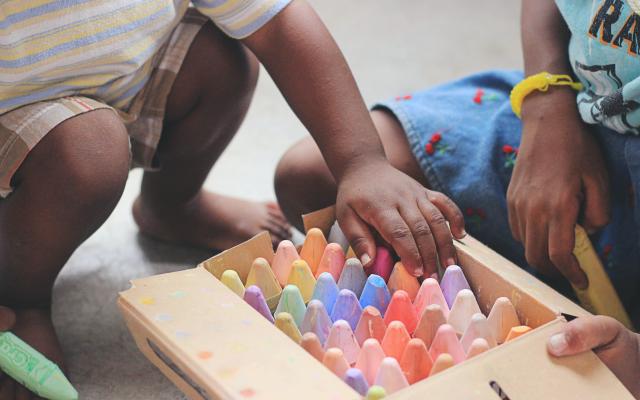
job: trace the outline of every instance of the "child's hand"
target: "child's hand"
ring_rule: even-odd
[[[437,269],[437,257],[446,265],[456,263],[456,255],[452,240],[451,231],[458,238],[465,237],[464,221],[461,211],[449,198],[440,193],[429,190],[408,176],[394,168],[386,161],[366,160],[363,165],[344,175],[338,186],[337,205],[337,217],[341,227],[357,255],[366,266],[375,256],[375,243],[370,227],[378,231],[384,240],[390,243],[401,258],[404,265],[417,276],[434,273]],[[450,224],[451,232],[447,224],[447,220]]]
[[[640,399],[640,336],[628,330],[621,324],[613,318],[602,316],[594,316],[575,319],[564,326],[561,332],[551,336],[548,342],[548,352],[555,356],[567,356],[593,350],[634,396]]]
[[[16,321],[16,317],[14,311],[4,306],[0,306],[0,332],[11,330]]]
[[[534,267],[545,273],[553,273],[554,266],[576,286],[583,288],[588,285],[587,279],[572,253],[574,246],[574,227],[578,221],[579,213],[584,212],[584,226],[588,231],[607,225],[609,212],[608,175],[596,140],[579,117],[575,102],[575,94],[568,89],[553,89],[546,93],[536,93],[529,96],[524,103],[522,142],[507,194],[510,226],[515,239],[524,244],[526,260]]]

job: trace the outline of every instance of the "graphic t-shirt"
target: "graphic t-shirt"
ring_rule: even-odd
[[[569,51],[570,61],[575,74],[585,87],[577,97],[578,107],[583,120],[590,124],[599,124],[623,134],[640,134],[640,15],[635,13],[626,0],[556,0],[557,5],[571,32]]]

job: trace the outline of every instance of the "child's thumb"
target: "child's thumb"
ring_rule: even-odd
[[[552,335],[549,339],[547,344],[548,350],[553,356],[566,356],[576,354],[606,346],[614,342],[624,328],[621,324],[612,318],[601,316],[578,318],[566,324],[559,333]]]
[[[351,208],[347,207],[338,217],[339,224],[344,234],[357,256],[360,260],[364,267],[369,266],[375,257],[376,251],[375,241],[372,235],[370,228]]]

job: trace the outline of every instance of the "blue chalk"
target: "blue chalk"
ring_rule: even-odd
[[[347,289],[352,291],[359,297],[361,294],[367,279],[367,277],[361,262],[355,258],[351,258],[346,261],[343,269],[337,284],[338,284],[339,289]]]
[[[352,330],[355,330],[358,322],[362,313],[362,308],[356,296],[352,291],[345,289],[339,291],[339,293],[332,312],[331,314],[331,318],[334,322],[341,319],[347,321],[351,327]]]
[[[378,309],[383,317],[391,299],[391,295],[383,278],[377,275],[373,274],[368,277],[360,298],[360,303],[361,307],[372,306]]]
[[[348,385],[362,396],[366,396],[369,389],[369,386],[363,374],[359,369],[355,368],[349,368],[346,373],[344,380]]]
[[[331,315],[337,298],[338,297],[339,289],[332,275],[328,272],[323,272],[318,278],[313,293],[312,298],[320,301],[323,303],[328,314]]]

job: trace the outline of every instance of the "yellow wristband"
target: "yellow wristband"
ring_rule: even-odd
[[[512,90],[510,96],[510,100],[513,112],[520,118],[522,105],[525,97],[535,90],[544,92],[548,90],[549,86],[569,86],[575,90],[581,90],[584,86],[578,82],[574,82],[572,78],[568,75],[556,75],[546,72],[542,72],[526,78],[517,84]]]

